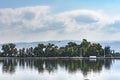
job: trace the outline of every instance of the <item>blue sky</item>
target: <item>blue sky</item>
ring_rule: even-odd
[[[29,6],[44,5],[48,5],[52,7],[53,9],[53,11],[58,12],[67,10],[82,9],[88,9],[99,10],[97,9],[101,10],[105,10],[107,12],[111,12],[110,14],[114,12],[115,10],[115,12],[119,12],[120,8],[119,7],[120,0],[1,0],[0,3],[0,8],[13,8],[24,7]]]
[[[91,41],[119,41],[120,39],[119,34],[120,36],[120,29],[119,31],[120,25],[120,0],[1,0],[0,3],[0,39],[1,43],[12,42],[29,42],[38,41],[57,40],[81,40],[85,38]]]

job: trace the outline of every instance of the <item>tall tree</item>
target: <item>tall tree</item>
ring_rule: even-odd
[[[45,45],[43,44],[37,44],[39,45],[35,47],[33,52],[35,56],[43,57],[45,55],[44,52]]]
[[[94,43],[90,45],[87,49],[87,51],[85,55],[86,57],[93,56],[98,56],[103,55],[103,50],[101,45],[96,43]]]
[[[86,57],[86,54],[87,50],[91,44],[90,42],[89,42],[85,39],[83,39],[80,45],[81,49],[82,56],[85,57]]]
[[[58,52],[57,48],[59,47],[53,44],[49,43],[50,44],[46,45],[45,53],[46,55],[45,56],[49,57],[53,57],[57,55],[59,54],[56,52]]]
[[[16,45],[12,43],[8,43],[10,44],[4,44],[2,45],[3,55],[6,56],[16,56],[17,54],[17,48],[15,47]]]
[[[112,55],[111,51],[110,46],[105,46],[104,51],[105,56],[111,56]]]

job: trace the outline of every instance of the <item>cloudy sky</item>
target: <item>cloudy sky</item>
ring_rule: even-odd
[[[85,38],[91,41],[119,41],[120,39],[120,4],[119,6],[120,0],[0,0],[0,43],[13,42],[28,42],[39,41],[58,40],[81,40]]]

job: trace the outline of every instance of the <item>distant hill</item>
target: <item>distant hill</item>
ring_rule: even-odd
[[[49,43],[57,45],[59,47],[67,45],[68,42],[74,42],[78,44],[82,43],[80,42],[82,41],[69,40],[63,40],[61,41],[46,41],[36,42],[24,43],[26,42],[22,43],[16,43],[16,47],[19,48],[23,48],[23,47],[27,48],[30,47],[34,47],[38,45],[40,43],[45,44],[45,45]]]
[[[111,48],[112,49],[116,51],[116,52],[120,52],[120,41],[109,41],[107,42],[101,42],[99,43],[103,46],[110,46]]]
[[[34,42],[26,43],[28,42],[15,43],[17,48],[19,49],[20,48],[24,48],[22,47],[26,48],[38,46],[36,45],[40,43],[47,45],[45,44],[51,43],[57,45],[59,47],[67,45],[68,42],[74,42],[78,44],[82,43],[80,42],[82,41],[72,40],[62,40],[60,41],[46,41]],[[111,48],[112,49],[113,49],[118,52],[120,52],[120,41],[105,41],[103,42],[94,42],[96,43],[100,43],[103,47],[106,46],[110,46]],[[3,44],[0,44],[0,49],[2,45]]]

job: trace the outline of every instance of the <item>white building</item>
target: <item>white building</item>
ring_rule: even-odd
[[[96,56],[89,56],[89,58],[96,58]]]

